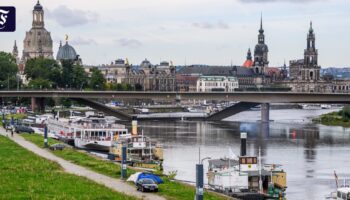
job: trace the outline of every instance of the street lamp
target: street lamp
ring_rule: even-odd
[[[200,159],[200,164],[196,164],[196,193],[195,200],[203,200],[204,189],[204,176],[203,161],[209,159],[211,159],[211,157],[206,157],[202,159]]]

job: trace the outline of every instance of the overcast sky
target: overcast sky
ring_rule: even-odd
[[[266,40],[269,50],[270,66],[282,66],[285,59],[288,62],[293,59],[303,58],[303,52],[306,46],[306,35],[309,28],[310,19],[312,20],[316,36],[316,45],[319,50],[319,64],[324,67],[334,66],[341,67],[350,67],[347,61],[350,44],[350,0],[344,0],[136,0],[40,0],[45,10],[45,28],[51,32],[54,43],[54,54],[56,58],[59,41],[64,39],[65,34],[69,34],[69,40],[83,60],[84,64],[100,64],[109,63],[118,58],[128,58],[131,63],[138,64],[145,58],[156,64],[163,60],[173,61],[175,65],[194,64],[225,65],[235,64],[240,65],[245,61],[246,53],[249,47],[253,50],[256,43],[260,20],[260,15],[262,11]],[[21,55],[25,32],[31,28],[32,18],[31,12],[36,1],[32,0],[1,0],[0,6],[15,6],[17,10],[17,29],[15,33],[0,33],[0,51],[12,51],[13,41],[17,40]]]

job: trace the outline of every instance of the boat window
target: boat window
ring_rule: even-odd
[[[246,158],[242,158],[241,161],[242,164],[246,164]]]
[[[253,158],[253,164],[257,164],[257,158]]]
[[[341,198],[341,192],[339,190],[337,193],[337,197]]]
[[[247,158],[247,164],[252,164],[253,162],[253,158]]]
[[[342,193],[342,199],[347,200],[347,198],[346,195],[347,197],[346,193]]]

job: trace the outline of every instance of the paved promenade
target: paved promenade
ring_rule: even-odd
[[[95,172],[80,166],[72,163],[61,158],[56,156],[49,151],[38,147],[34,144],[25,140],[25,139],[16,133],[12,138],[10,132],[6,132],[1,126],[0,130],[0,134],[5,135],[5,137],[8,133],[9,138],[21,146],[25,148],[46,159],[56,162],[61,165],[65,172],[81,176],[96,182],[109,188],[115,191],[124,193],[131,196],[134,196],[141,199],[148,200],[164,200],[165,198],[159,196],[152,193],[142,193],[137,191],[135,187],[121,180],[109,177]]]

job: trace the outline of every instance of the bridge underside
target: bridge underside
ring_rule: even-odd
[[[71,99],[83,104],[97,110],[102,112],[108,115],[116,117],[119,119],[124,120],[131,121],[132,117],[131,116],[127,114],[112,108],[107,106],[103,104],[89,99],[81,98],[71,98]]]
[[[260,104],[260,103],[243,102],[239,102],[239,103],[233,105],[225,109],[211,115],[206,118],[206,120],[211,121],[220,121],[226,118],[236,114],[250,109]]]

